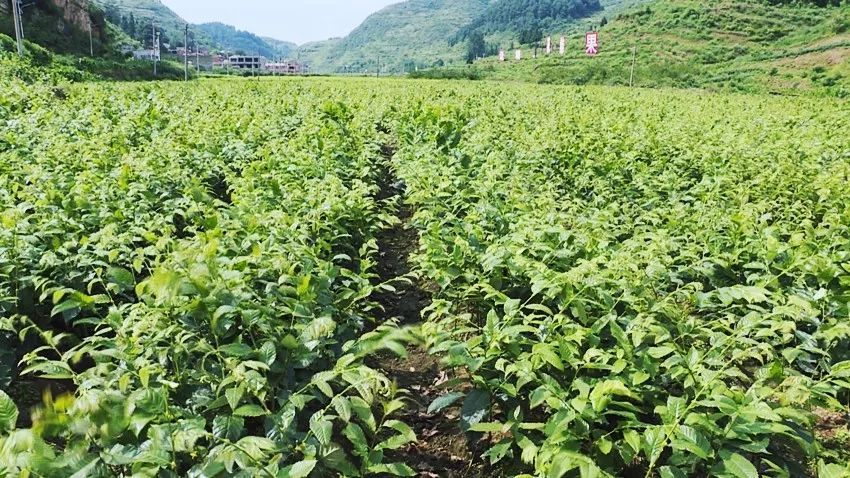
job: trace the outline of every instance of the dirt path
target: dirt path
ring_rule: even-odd
[[[431,401],[448,392],[441,385],[449,380],[449,374],[442,370],[438,359],[430,355],[420,346],[411,344],[408,348],[408,356],[402,359],[392,356],[380,357],[376,366],[380,368],[401,387],[410,391],[409,406],[400,418],[414,429],[419,441],[399,451],[392,459],[405,462],[416,470],[419,477],[464,477],[481,477],[483,473],[468,445],[466,436],[458,429],[458,421],[450,413],[427,414]],[[395,282],[396,293],[383,292],[376,297],[385,309],[378,318],[384,320],[398,318],[401,325],[416,327],[421,323],[421,311],[431,303],[431,294],[421,281],[412,276],[411,257],[419,247],[418,233],[409,225],[413,212],[404,202],[404,185],[396,177],[389,162],[395,151],[389,146],[382,151],[386,163],[379,199],[399,198],[398,216],[400,224],[380,234],[378,240],[380,255],[377,270],[382,281],[403,277],[412,278],[410,283],[399,281]]]

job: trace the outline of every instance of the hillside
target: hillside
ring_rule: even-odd
[[[186,21],[158,0],[95,0],[104,8],[107,18],[123,29],[125,33],[145,44],[150,45],[151,26],[154,22],[161,33],[162,43],[183,47]],[[258,53],[269,58],[284,57],[290,56],[295,44],[260,37],[252,33],[239,30],[232,26],[217,22],[197,25],[190,25],[190,45],[195,41],[204,47],[231,52]]]
[[[615,16],[600,30],[601,51],[597,57],[589,58],[583,51],[583,28],[570,29],[568,55],[499,63],[494,57],[484,60],[457,75],[499,80],[519,80],[549,83],[627,85],[633,60],[635,65],[634,81],[637,86],[701,88],[759,92],[792,93],[804,91],[820,91],[841,96],[850,94],[850,6],[785,5],[735,0],[655,0],[629,9]],[[431,76],[446,76],[445,71]]]
[[[345,38],[306,44],[298,49],[299,58],[309,64],[314,72],[352,72],[375,71],[380,63],[382,71],[408,71],[418,67],[428,67],[438,63],[454,61],[461,57],[463,49],[462,44],[450,49],[447,41],[481,14],[489,4],[491,0],[412,0],[387,7],[369,17]]]
[[[586,19],[594,13],[607,12],[624,4],[633,4],[639,0],[524,0],[411,0],[398,4],[392,5],[374,14],[346,37],[302,45],[298,51],[299,57],[310,64],[314,71],[333,73],[375,71],[380,60],[382,72],[399,73],[449,64],[463,63],[470,54],[474,57],[495,53],[500,45],[506,45],[533,37],[539,39],[545,29],[560,29]]]
[[[150,45],[151,28],[154,23],[161,32],[161,39],[163,43],[183,43],[184,29],[186,22],[169,8],[157,0],[93,0],[104,9],[107,16],[114,23],[122,27],[125,32],[140,42]]]
[[[103,10],[94,5],[90,4],[88,0],[36,0],[27,4],[23,11],[25,38],[54,52],[66,54],[89,55],[92,49],[97,56],[104,56],[114,52],[113,46],[127,39],[120,30],[106,21]],[[11,0],[0,0],[0,33],[14,37],[14,26],[11,14]],[[90,45],[89,28],[91,26],[92,36]]]
[[[298,45],[292,42],[284,41],[268,37],[259,37],[268,44],[273,47],[276,53],[276,56],[281,57],[291,58],[297,49]]]
[[[539,40],[542,36],[542,31],[567,21],[584,17],[599,11],[603,8],[598,0],[551,0],[547,1],[533,0],[500,0],[491,4],[474,20],[460,31],[455,40],[463,40],[475,34],[485,35],[504,31],[519,32],[521,40],[524,36],[531,41]]]
[[[259,54],[268,58],[287,57],[293,51],[292,47],[287,48],[288,43],[276,41],[272,42],[249,32],[239,30],[232,26],[216,22],[195,25],[194,30],[201,32],[210,43],[218,48],[244,54]]]

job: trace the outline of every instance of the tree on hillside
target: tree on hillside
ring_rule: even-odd
[[[127,23],[129,27],[125,31],[131,38],[136,39],[137,31],[136,20],[133,13],[131,12]]]
[[[470,37],[468,41],[468,48],[466,58],[467,63],[473,63],[475,59],[485,56],[487,47],[485,41],[483,33],[479,32],[475,32]]]
[[[542,30],[564,20],[584,17],[601,10],[602,6],[598,0],[501,0],[490,5],[482,15],[460,31],[453,41],[455,43],[468,39],[475,33],[479,32],[485,35],[495,32],[506,31],[518,32],[521,36],[520,43],[530,43],[538,41],[542,36]]]
[[[536,43],[543,37],[543,33],[539,27],[532,27],[520,31],[519,36],[519,40],[520,44],[529,44]]]

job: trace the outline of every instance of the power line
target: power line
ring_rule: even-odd
[[[188,22],[185,26],[184,47],[184,81],[188,81],[188,51],[189,53],[188,47],[189,27]]]
[[[12,4],[17,48],[19,56],[24,57],[24,46],[23,44],[24,36],[22,20],[22,0],[12,0]]]

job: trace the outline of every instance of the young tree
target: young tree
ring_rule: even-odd
[[[136,21],[133,13],[131,11],[128,21],[128,26],[125,31],[130,37],[134,39],[138,39],[137,34]]]
[[[468,49],[466,57],[467,63],[473,63],[475,59],[484,56],[486,53],[486,44],[483,33],[479,32],[474,32],[470,37],[468,41]]]

